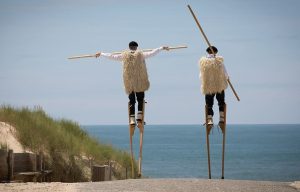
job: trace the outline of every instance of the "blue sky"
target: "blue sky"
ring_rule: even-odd
[[[225,59],[225,64],[232,82],[241,99],[238,103],[230,89],[226,91],[228,123],[300,123],[300,83],[298,79],[300,71],[299,55],[300,33],[300,0],[217,0],[213,1],[203,0],[183,0],[147,1],[129,0],[125,1],[107,0],[92,0],[86,1],[56,0],[48,1],[30,0],[24,1],[18,0],[0,0],[0,104],[7,104],[18,107],[32,107],[39,105],[49,114],[57,118],[68,118],[83,124],[127,124],[127,96],[124,91],[122,81],[122,67],[121,63],[103,58],[95,59],[66,60],[71,55],[92,54],[98,51],[108,52],[126,49],[129,41],[136,40],[142,48],[154,48],[163,45],[188,45],[188,49],[165,52],[147,60],[148,71],[151,84],[150,90],[146,94],[146,121],[150,124],[202,124],[204,120],[204,97],[200,92],[198,60],[205,53],[206,45],[186,5],[191,5],[212,44],[218,47],[220,53]],[[214,109],[217,113],[217,103]]]

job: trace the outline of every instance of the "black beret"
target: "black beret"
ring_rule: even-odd
[[[215,46],[211,46],[211,47],[213,50],[215,54],[219,51],[218,50]],[[210,47],[209,46],[206,50],[207,53],[212,54],[214,53],[211,53]]]
[[[134,41],[132,41],[129,43],[129,47],[138,47],[138,43]]]

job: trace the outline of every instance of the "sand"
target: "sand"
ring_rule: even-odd
[[[300,191],[299,189],[297,191],[296,184],[299,187],[299,182],[282,182],[260,181],[234,180],[223,180],[191,179],[137,179],[135,180],[131,179],[129,180],[110,181],[102,182],[72,183],[60,183],[56,182],[52,183],[12,183],[0,184],[0,191],[3,192],[15,191],[30,192],[46,191],[61,192],[92,191],[107,192],[177,192],[255,192],[295,192]]]
[[[15,128],[8,124],[3,122],[0,122],[0,143],[8,146],[8,148],[13,150],[15,154],[16,153],[20,153],[24,152],[24,150],[22,146],[19,142],[16,137],[16,132]]]

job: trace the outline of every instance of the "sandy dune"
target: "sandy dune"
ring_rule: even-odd
[[[19,153],[24,152],[24,150],[22,146],[16,138],[16,133],[15,128],[8,124],[3,122],[0,122],[0,143],[8,146],[8,148],[13,150],[15,153]]]

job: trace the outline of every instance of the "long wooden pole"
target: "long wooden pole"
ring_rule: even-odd
[[[67,58],[70,59],[74,59],[85,58],[96,57],[96,55],[94,54],[92,55],[86,55],[74,56]]]
[[[96,54],[89,54],[91,55],[87,54],[89,55],[82,55],[69,57],[68,59],[74,59],[87,58],[96,57]],[[187,46],[183,45],[180,46],[168,47],[168,50],[173,50],[178,49],[187,48]],[[148,52],[154,50],[152,49],[144,49],[141,51],[146,52]],[[113,52],[112,54],[114,55],[123,53],[121,52]]]
[[[186,48],[188,47],[184,45],[182,46],[168,47],[168,50],[172,50]],[[149,52],[153,50],[154,49],[144,49],[141,51],[145,52]],[[114,52],[111,54],[120,54],[123,52]]]
[[[240,99],[235,90],[232,84],[231,83],[230,79],[227,79],[227,81],[229,84],[234,94],[238,101],[240,101]]]
[[[215,52],[214,52],[210,43],[208,40],[208,39],[203,30],[199,22],[192,9],[190,5],[187,5],[197,25],[201,32],[201,33],[203,36],[211,51],[215,56]],[[238,101],[240,101],[240,99],[237,94],[229,79],[227,79],[227,81],[229,84],[234,94]]]
[[[201,33],[203,36],[206,42],[209,46],[210,49],[215,56],[214,50],[213,50],[211,45],[209,41],[208,40],[208,39],[203,30],[197,18],[192,9],[190,5],[188,5],[188,7],[197,25],[201,32]]]

